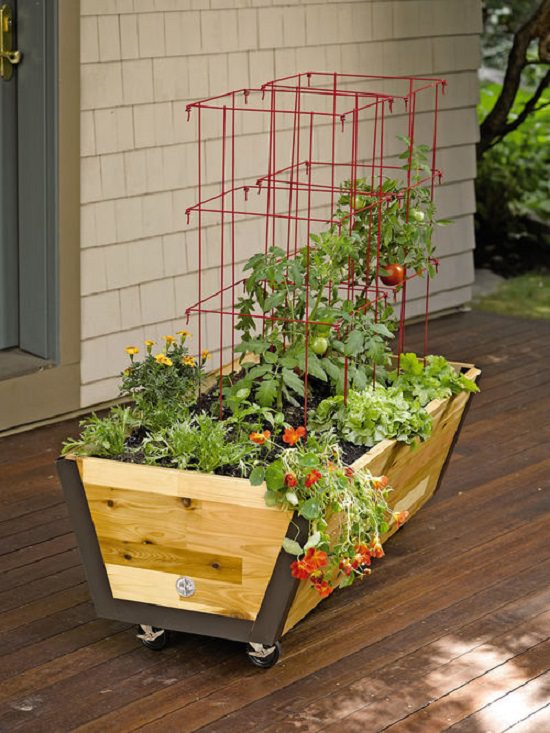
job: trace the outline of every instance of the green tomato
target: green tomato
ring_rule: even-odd
[[[425,218],[425,213],[418,209],[414,209],[414,208],[410,210],[410,214],[415,221],[419,222],[423,222]]]
[[[328,348],[328,339],[322,336],[318,336],[312,340],[310,344],[312,349],[315,354],[320,355],[324,355]]]

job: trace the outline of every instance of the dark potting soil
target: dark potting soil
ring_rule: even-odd
[[[112,458],[122,462],[141,464],[145,463],[144,453],[139,449],[148,433],[145,427],[141,426],[132,432],[125,442],[128,451]],[[308,410],[316,409],[320,402],[331,395],[330,388],[327,383],[312,377],[309,382],[311,390],[308,400]],[[216,385],[203,395],[195,406],[194,413],[204,412],[218,415],[219,393]],[[286,422],[295,427],[303,425],[304,421],[304,410],[302,406],[293,405],[285,400],[282,409]],[[364,446],[359,446],[346,441],[340,441],[343,462],[348,466],[369,450]],[[275,437],[273,449],[264,455],[265,466],[274,461],[282,450],[288,447],[282,440],[282,435]],[[215,470],[214,474],[242,478],[241,474],[237,466],[231,465],[225,465]],[[169,458],[158,460],[155,465],[174,467]],[[230,410],[224,406],[222,410],[222,420],[230,416]]]

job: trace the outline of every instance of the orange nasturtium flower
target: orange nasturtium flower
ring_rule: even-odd
[[[294,561],[291,565],[291,573],[293,577],[300,579],[306,579],[314,573],[318,572],[320,568],[326,566],[328,562],[328,556],[326,552],[318,550],[314,548],[309,548],[302,559]]]
[[[157,363],[162,364],[166,366],[172,366],[173,364],[172,360],[163,353],[159,353],[154,357]]]
[[[353,559],[352,564],[353,569],[357,569],[363,566],[367,566],[371,564],[371,553],[368,547],[364,544],[360,544],[355,546],[355,554]]]
[[[301,426],[295,429],[291,427],[285,429],[282,439],[284,442],[291,446],[295,445],[306,435],[306,431],[305,427]]]
[[[383,475],[381,476],[373,479],[373,488],[377,490],[382,489],[388,486],[389,480],[387,476]]]
[[[406,522],[409,516],[409,512],[406,510],[402,511],[393,513],[393,519],[397,526],[398,527],[399,527]]]
[[[152,348],[152,346],[156,343],[152,340],[148,339],[143,343],[145,343],[147,352],[147,354],[151,354]]]
[[[186,366],[195,367],[196,365],[196,360],[194,357],[190,356],[183,356],[182,361],[183,365]]]
[[[265,430],[261,433],[255,432],[251,432],[249,436],[250,440],[258,445],[263,445],[271,437],[271,433],[269,430]]]
[[[306,476],[305,483],[306,488],[309,488],[319,481],[322,477],[322,474],[316,469],[314,469]]]
[[[376,558],[380,558],[384,556],[384,551],[380,542],[378,538],[374,539],[368,548],[371,555]]]
[[[298,482],[297,478],[295,474],[291,472],[285,474],[284,478],[284,482],[287,487],[292,488],[296,487]]]
[[[139,349],[135,346],[129,346],[125,348],[126,353],[130,356],[132,360],[134,355],[139,353]]]
[[[319,581],[314,581],[313,585],[315,589],[318,593],[322,599],[327,597],[332,593],[334,589],[327,580],[324,579]]]

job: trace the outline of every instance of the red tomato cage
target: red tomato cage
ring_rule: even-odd
[[[365,272],[356,272],[350,264],[346,279],[338,284],[352,300],[360,291],[375,319],[388,298],[397,305],[398,319],[396,345],[397,361],[404,349],[408,301],[414,303],[414,315],[424,312],[424,354],[427,355],[430,279],[426,272],[407,271],[400,287],[384,286],[380,279],[382,235],[385,209],[397,199],[408,221],[411,193],[416,186],[428,187],[433,198],[435,184],[441,182],[442,173],[436,166],[439,102],[446,83],[443,79],[347,74],[332,72],[306,72],[266,82],[258,88],[241,89],[187,104],[187,119],[196,125],[197,202],[186,210],[187,222],[196,239],[196,302],[186,309],[187,321],[194,320],[198,360],[206,346],[214,353],[219,375],[221,415],[223,408],[225,366],[236,363],[238,304],[247,276],[242,267],[251,255],[277,245],[289,261],[306,247],[306,308],[304,318],[298,321],[305,334],[306,362],[304,377],[304,425],[307,419],[309,329],[321,324],[340,331],[344,324],[310,320],[309,283],[309,253],[316,247],[310,236],[333,227],[352,231],[358,215],[368,211],[368,234],[365,238]],[[349,210],[345,216],[334,214],[344,181],[349,181]],[[429,158],[420,177],[413,165],[414,148],[423,144]],[[268,313],[251,313],[260,334],[266,320],[285,320]],[[382,184],[390,177],[401,184],[398,193],[385,192]]]

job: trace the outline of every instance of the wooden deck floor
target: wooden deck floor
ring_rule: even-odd
[[[116,733],[135,731],[226,733],[352,732],[430,733],[434,731],[540,733],[550,730],[550,603],[549,481],[550,469],[550,326],[544,323],[471,312],[433,322],[431,350],[462,361],[473,361],[483,369],[482,393],[476,397],[440,493],[387,544],[387,554],[368,581],[334,595],[285,638],[282,661],[267,672],[251,667],[239,644],[181,634],[162,653],[149,652],[136,641],[134,627],[95,618],[53,465],[61,439],[74,429],[73,421],[0,440],[0,731]],[[419,346],[421,330],[413,328],[407,346]]]

